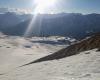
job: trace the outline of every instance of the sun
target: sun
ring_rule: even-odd
[[[36,4],[36,8],[34,12],[35,14],[39,13],[43,13],[44,11],[50,7],[55,5],[56,1],[57,0],[35,0],[34,3]]]
[[[25,37],[29,36],[32,32],[32,29],[36,28],[34,26],[37,20],[37,17],[39,13],[41,14],[46,12],[47,13],[52,10],[50,9],[56,7],[56,5],[55,5],[57,1],[55,0],[32,0],[34,1],[34,5],[36,5],[33,12],[34,16],[33,15],[32,19],[29,24],[24,34]],[[39,23],[40,27],[39,25],[38,35],[40,33],[41,27],[41,23],[42,17]]]

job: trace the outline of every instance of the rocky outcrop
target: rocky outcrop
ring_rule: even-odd
[[[68,46],[68,47],[61,50],[55,53],[44,57],[29,63],[24,65],[23,66],[35,63],[46,61],[52,60],[56,60],[70,56],[78,54],[83,51],[89,50],[93,49],[98,48],[99,51],[100,49],[100,34],[95,34],[97,35],[94,35],[91,37],[83,40],[71,45],[72,46]]]

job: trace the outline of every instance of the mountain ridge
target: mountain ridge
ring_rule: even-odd
[[[57,60],[68,57],[69,56],[75,55],[80,53],[81,52],[93,49],[98,48],[99,51],[100,49],[100,34],[96,34],[91,37],[86,39],[84,39],[76,43],[71,45],[66,48],[62,49],[57,52],[53,54],[51,54],[49,55],[36,60],[24,65],[22,66],[24,66],[36,63],[47,61],[53,60]]]
[[[78,39],[87,37],[87,36],[92,34],[95,33],[100,32],[100,14],[92,14],[84,15],[76,13],[68,13],[68,14],[63,13],[61,14],[39,14],[36,19],[34,24],[30,27],[32,27],[30,33],[29,37],[30,36],[59,36],[57,35],[62,36],[71,36],[75,38],[79,38]],[[2,30],[0,30],[6,34],[10,35],[14,35],[23,36],[25,32],[28,28],[29,25],[32,20],[32,17],[24,21],[19,23],[19,24],[16,25],[11,27],[5,28]],[[41,20],[41,24],[40,26],[40,22]],[[9,28],[9,32],[8,30]]]

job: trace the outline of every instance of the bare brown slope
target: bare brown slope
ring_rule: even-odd
[[[55,53],[44,57],[29,63],[24,65],[23,66],[35,63],[46,61],[52,60],[59,59],[74,55],[78,54],[83,51],[90,50],[95,48],[99,48],[100,51],[100,34],[96,34],[98,35],[95,35],[87,39],[85,39],[68,47],[61,50]]]

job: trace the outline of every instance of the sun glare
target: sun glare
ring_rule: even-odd
[[[34,12],[35,14],[40,13],[46,12],[44,11],[50,7],[54,6],[54,5],[56,2],[56,0],[35,0],[34,3],[36,4],[36,8]]]
[[[36,6],[33,13],[34,13],[34,15],[31,21],[28,26],[27,30],[26,30],[24,35],[25,37],[29,36],[32,32],[32,29],[36,28],[34,26],[36,22],[38,14],[40,13],[41,14],[47,12],[49,11],[47,10],[51,10],[49,9],[54,8],[56,1],[57,0],[34,0],[34,2]],[[41,28],[41,20],[39,24],[40,24],[39,29],[39,31],[37,32],[40,32]],[[38,34],[39,34],[39,33],[38,33]]]

